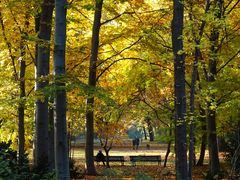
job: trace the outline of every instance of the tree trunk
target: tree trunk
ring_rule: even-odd
[[[201,115],[200,119],[202,128],[202,134],[203,132],[201,140],[202,141],[201,144],[200,156],[198,162],[197,161],[197,166],[202,166],[204,161],[205,153],[207,142],[207,135],[206,114],[205,110],[203,108],[199,107],[200,109],[200,117]]]
[[[106,165],[109,169],[110,168],[109,159],[109,153],[110,149],[106,149],[105,147],[104,151],[105,149],[106,157]]]
[[[216,128],[216,107],[213,107],[216,100],[215,95],[210,93],[210,99],[211,99],[208,103],[208,114],[207,119],[208,117],[208,139],[209,159],[210,163],[209,164],[209,173],[211,177],[213,177],[218,174],[219,174],[220,168],[218,153],[217,135]],[[209,85],[210,87],[212,83],[216,81],[217,69],[217,56],[218,52],[219,28],[217,24],[214,24],[213,27],[210,37],[211,48],[210,49],[210,57],[208,67],[209,72],[208,75],[208,79]],[[215,0],[214,3],[214,8],[215,14],[214,14],[218,20],[220,20],[223,6],[223,1],[221,0]]]
[[[93,94],[89,94],[87,101],[86,122],[86,146],[85,150],[86,164],[86,170],[88,175],[96,175],[96,172],[94,164],[94,156],[93,152],[94,148],[94,110],[93,112],[94,106],[94,96]],[[95,8],[94,22],[92,32],[92,44],[90,60],[89,75],[88,84],[90,88],[95,88],[96,86],[97,60],[99,44],[99,35],[101,23],[101,18],[102,10],[103,0],[96,0],[95,3],[96,3]]]
[[[147,136],[146,129],[143,125],[144,138],[146,140],[147,140]]]
[[[48,157],[49,167],[49,171],[53,171],[55,168],[55,159],[54,152],[55,154],[54,147],[54,110],[52,106],[53,102],[54,104],[54,100],[51,96],[49,100],[49,101],[51,104],[49,107],[49,113],[48,118],[49,122],[48,131],[48,149],[49,147],[48,151],[49,153],[48,152],[49,159]]]
[[[25,77],[26,63],[24,58],[25,52],[25,46],[22,41],[20,47],[21,51],[21,55],[20,68],[19,74],[20,73],[19,77],[20,85],[19,83],[20,91],[20,101],[18,107],[18,163],[21,165],[23,163],[25,150],[25,135],[24,120],[25,102]]]
[[[195,92],[197,79],[198,69],[198,63],[200,56],[200,52],[198,47],[199,43],[198,40],[196,45],[195,52],[195,56],[194,61],[192,74],[192,78],[190,94],[190,124],[189,141],[189,169],[188,173],[189,179],[192,179],[192,169],[195,164],[195,146],[194,148],[195,142],[195,132],[194,134],[195,128],[195,103]]]
[[[35,158],[34,156],[35,162],[35,167],[40,170],[44,171],[48,170],[48,152],[48,138],[48,97],[44,94],[44,90],[48,85],[48,79],[39,79],[42,78],[46,78],[49,74],[49,70],[50,48],[50,43],[52,24],[52,17],[54,5],[54,0],[44,0],[42,6],[42,10],[40,16],[40,26],[39,33],[38,38],[39,36],[38,49],[38,56],[36,60],[36,83],[35,88],[36,92],[43,96],[43,100],[42,98],[36,100],[35,119],[36,124],[35,135]]]
[[[167,163],[168,155],[169,157],[170,152],[171,148],[170,150],[171,146],[172,140],[169,140],[167,148],[167,151],[165,157],[164,163],[164,167],[166,167]],[[172,134],[172,129],[169,129],[169,135],[171,138]]]
[[[186,112],[186,104],[185,81],[185,56],[183,52],[183,39],[182,39],[184,6],[183,5],[183,1],[175,0],[173,2],[173,9],[172,32],[172,42],[174,58],[174,85],[175,93],[174,91],[175,97],[175,138],[176,160],[176,179],[186,179],[187,175],[187,154],[186,131],[186,124],[185,120]]]
[[[210,169],[210,176],[213,177],[219,173],[220,169],[219,159],[218,154],[217,134],[216,133],[216,111],[209,108],[208,111],[208,143],[209,153]]]
[[[65,74],[65,59],[66,37],[66,16],[67,0],[55,0],[55,30],[54,53],[54,69],[55,79],[56,91],[54,105],[55,109],[54,114],[54,125],[55,125],[54,129],[55,157],[55,166],[57,179],[70,179],[69,168],[68,146],[67,139],[67,135],[66,112],[66,95],[65,84],[63,81],[63,77]]]
[[[24,160],[25,148],[25,134],[24,119],[25,107],[26,99],[25,101],[26,96],[25,89],[25,79],[26,65],[26,61],[25,57],[26,53],[26,43],[25,36],[27,35],[27,31],[29,23],[29,17],[26,13],[25,18],[26,18],[25,21],[24,27],[21,35],[20,46],[20,55],[19,74],[19,81],[20,99],[18,107],[18,162],[20,165],[22,164]]]
[[[147,122],[148,128],[149,137],[150,141],[154,141],[154,134],[153,127],[151,122],[151,118],[150,117],[146,117],[145,120]]]

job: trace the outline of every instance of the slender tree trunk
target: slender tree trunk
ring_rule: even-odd
[[[54,101],[53,97],[50,97],[49,102],[50,103],[49,110],[48,121],[49,119],[48,134],[48,149],[49,147],[48,151],[49,153],[48,152],[49,159],[48,157],[49,165],[49,170],[52,171],[55,169],[55,159],[54,152],[55,154],[54,147],[54,110],[53,105]]]
[[[37,34],[39,32],[40,26],[40,22],[41,16],[40,18],[40,13],[37,13],[34,18],[35,22],[35,33]],[[36,155],[36,146],[35,148],[36,140],[36,134],[34,131],[35,135],[34,133],[33,151],[33,163],[34,167],[36,163],[36,157],[35,159]],[[35,69],[35,79],[37,75],[36,74],[36,69],[38,54],[38,44],[36,41],[35,46],[35,57],[34,61]],[[34,120],[34,124],[36,124],[36,112],[33,113],[35,113]]]
[[[55,166],[57,179],[70,179],[69,168],[68,146],[67,139],[67,135],[66,112],[66,97],[65,84],[63,78],[65,74],[65,59],[66,37],[66,22],[67,0],[55,0],[55,29],[54,52],[54,69],[55,79],[56,91],[54,105],[55,109],[54,114],[54,121],[55,127],[54,131],[55,155]]]
[[[176,160],[176,179],[186,179],[187,175],[187,152],[186,131],[186,124],[185,120],[186,112],[186,103],[185,80],[185,56],[183,52],[183,41],[182,37],[183,25],[183,20],[184,10],[183,1],[175,0],[173,2],[173,9],[172,32],[172,42],[174,58],[174,72],[175,106],[175,138]]]
[[[200,118],[202,130],[203,135],[202,133],[201,144],[200,155],[199,159],[197,163],[197,166],[202,166],[204,161],[206,147],[207,145],[207,126],[206,117],[206,113],[204,109],[200,107],[200,116],[201,116]]]
[[[105,147],[104,151],[105,149],[106,157],[106,165],[109,169],[110,168],[109,159],[109,153],[110,149],[106,149]]]
[[[195,146],[194,148],[195,142],[195,132],[194,134],[195,128],[195,118],[194,114],[195,110],[195,92],[197,79],[198,69],[198,63],[200,56],[200,54],[198,46],[196,46],[195,51],[195,56],[194,61],[192,74],[192,78],[190,94],[190,116],[191,114],[190,120],[190,124],[189,141],[189,172],[188,170],[189,179],[192,179],[192,169],[195,164]],[[197,40],[197,45],[199,45],[199,43]]]
[[[148,115],[146,118],[145,116],[145,120],[147,124],[148,128],[149,137],[150,141],[154,141],[154,133],[152,124],[151,119]]]
[[[21,164],[23,163],[25,150],[25,135],[24,120],[25,102],[25,78],[26,64],[24,56],[25,56],[25,46],[23,40],[20,41],[22,41],[20,46],[21,52],[20,69],[19,74],[19,78],[20,96],[20,101],[18,107],[18,163]]]
[[[220,168],[218,153],[217,135],[216,128],[216,107],[212,108],[216,100],[215,95],[210,93],[211,99],[208,103],[208,140],[209,158],[210,162],[209,165],[209,173],[211,177],[213,177],[218,174],[219,174]],[[218,50],[219,30],[219,25],[215,24],[214,23],[213,28],[210,37],[211,48],[210,49],[210,57],[208,66],[209,70],[208,77],[209,87],[212,83],[216,81],[217,69],[217,58]],[[220,20],[223,6],[223,1],[221,0],[215,0],[214,3],[214,14],[216,18],[216,19]]]
[[[198,63],[201,58],[200,43],[204,30],[206,22],[207,21],[203,20],[199,29],[198,36],[196,35],[196,31],[195,33],[193,28],[192,32],[194,37],[194,40],[196,45],[195,50],[195,54],[193,67],[192,78],[190,96],[190,111],[191,115],[190,130],[189,134],[190,138],[189,147],[189,169],[188,176],[189,174],[189,179],[192,179],[192,167],[195,165],[196,161],[194,143],[195,145],[195,135],[194,133],[195,129],[194,125],[195,121],[194,110],[195,112],[195,103],[194,105],[195,97],[196,85],[198,74]],[[194,22],[193,17],[193,9],[194,1],[192,0],[190,2],[190,19],[193,23]],[[210,1],[208,0],[206,0],[205,9],[205,13],[206,15],[209,10],[210,6]]]
[[[85,150],[86,162],[86,170],[88,175],[96,175],[96,172],[94,164],[94,156],[93,152],[94,148],[94,110],[93,112],[94,106],[94,96],[93,94],[89,94],[87,101],[86,122],[86,146]],[[101,18],[102,10],[103,0],[96,0],[95,10],[94,21],[92,32],[92,44],[90,60],[89,75],[88,84],[90,88],[95,88],[96,86],[96,82],[97,64],[97,60],[99,44],[99,35],[101,23]]]
[[[147,136],[146,129],[143,125],[144,138],[146,140],[147,140]]]
[[[48,135],[48,97],[44,93],[44,88],[48,87],[48,82],[47,77],[49,74],[50,47],[50,43],[52,24],[52,17],[54,5],[54,0],[44,0],[42,6],[42,10],[40,16],[40,26],[39,33],[38,37],[39,37],[37,58],[36,63],[36,83],[35,88],[36,92],[40,94],[43,98],[36,100],[35,119],[36,124],[35,137],[35,158],[34,156],[35,162],[35,167],[40,170],[44,171],[48,170],[48,152],[48,140],[49,142]]]
[[[25,148],[25,132],[24,121],[25,111],[25,107],[26,99],[25,101],[26,96],[25,89],[25,79],[26,65],[26,61],[25,57],[26,53],[26,43],[25,36],[27,35],[27,31],[29,24],[29,17],[27,13],[25,16],[25,21],[23,30],[21,34],[20,47],[20,55],[19,74],[19,81],[20,99],[18,107],[18,163],[21,164],[22,164],[24,160]]]
[[[167,160],[170,153],[172,140],[169,140],[167,148],[167,151],[165,157],[164,163],[164,167],[166,167],[167,163]],[[169,135],[171,138],[172,134],[172,129],[169,129]]]

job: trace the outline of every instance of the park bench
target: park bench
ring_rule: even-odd
[[[124,157],[125,156],[110,156],[108,157],[109,159],[108,158],[109,162],[121,162],[122,165],[124,165],[124,160],[125,162]],[[96,156],[94,156],[94,160],[96,161]],[[106,163],[106,158],[107,158],[105,155],[105,161]]]
[[[161,156],[130,156],[130,160],[132,163],[132,165],[136,165],[136,162],[158,162],[158,165],[162,164],[161,163]]]

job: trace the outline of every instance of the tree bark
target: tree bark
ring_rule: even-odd
[[[185,57],[183,51],[183,41],[182,37],[183,25],[183,20],[184,10],[183,1],[175,0],[173,2],[173,9],[172,32],[172,41],[174,60],[174,79],[175,111],[175,138],[176,160],[176,179],[186,179],[187,175],[187,153],[186,132],[186,124],[185,120],[186,112],[186,103],[185,80]]]
[[[94,152],[93,154],[94,148],[94,98],[94,94],[89,94],[87,99],[86,122],[86,146],[85,150],[86,164],[86,171],[88,175],[96,175],[96,172],[94,164]],[[97,64],[97,60],[99,44],[99,35],[101,24],[101,18],[102,10],[103,0],[96,0],[95,3],[95,9],[94,22],[92,32],[92,43],[90,60],[89,75],[88,83],[89,87],[94,89],[96,86],[96,82]]]
[[[200,116],[201,116],[200,118],[202,130],[203,135],[202,133],[201,144],[200,155],[199,159],[197,163],[197,166],[202,166],[204,161],[206,147],[207,145],[207,128],[206,113],[204,109],[200,107]]]
[[[144,138],[146,141],[147,139],[147,134],[146,129],[143,125]]]
[[[211,99],[208,103],[208,116],[207,114],[208,122],[208,139],[209,159],[210,163],[209,164],[209,175],[212,177],[219,174],[220,168],[218,153],[217,135],[216,128],[216,107],[212,107],[214,104],[216,100],[215,95],[210,93],[210,99]],[[218,48],[219,32],[218,25],[214,24],[213,27],[210,37],[211,48],[210,49],[210,57],[208,67],[208,80],[210,87],[212,83],[216,81],[217,69],[217,60]],[[223,6],[223,1],[221,0],[215,0],[214,3],[214,14],[216,18],[216,19],[220,20]]]
[[[150,141],[154,141],[154,134],[153,127],[151,122],[151,118],[150,117],[146,117],[145,120],[147,123],[148,127],[149,139]]]
[[[167,160],[170,153],[172,140],[169,140],[166,153],[164,162],[164,166],[165,168],[167,164]],[[169,129],[169,135],[171,138],[172,134],[172,129]]]
[[[49,167],[49,171],[53,171],[55,168],[55,159],[54,152],[55,154],[54,145],[54,109],[52,105],[54,102],[54,101],[53,97],[50,97],[49,102],[52,104],[49,106],[48,121],[49,119],[48,134],[48,154],[49,158],[48,159]]]
[[[25,102],[25,78],[26,64],[24,56],[25,56],[25,49],[24,40],[20,40],[22,41],[20,46],[21,52],[20,68],[19,75],[19,81],[20,97],[20,101],[18,107],[18,162],[20,165],[22,164],[24,160],[25,146],[25,133],[24,120]]]
[[[45,95],[44,90],[48,85],[47,77],[49,74],[50,47],[50,42],[52,26],[52,19],[54,4],[54,0],[44,0],[41,8],[42,10],[40,16],[40,21],[39,38],[37,47],[38,47],[37,51],[38,51],[37,55],[36,64],[36,82],[35,89],[37,93],[40,93],[41,98],[36,100],[35,119],[36,124],[35,135],[35,151],[34,155],[35,163],[35,168],[44,171],[48,170],[48,152],[48,140],[49,142],[48,135],[48,97]]]
[[[55,0],[55,30],[54,53],[54,66],[55,82],[56,88],[54,106],[55,107],[54,112],[54,129],[55,161],[55,166],[57,179],[70,179],[69,168],[68,146],[67,139],[67,135],[66,112],[66,95],[65,84],[63,78],[65,74],[65,60],[66,38],[66,22],[67,0]]]
[[[20,165],[22,164],[24,160],[25,148],[25,129],[24,125],[25,107],[26,100],[25,83],[26,63],[25,54],[26,56],[26,41],[27,31],[29,24],[29,17],[27,13],[25,16],[25,20],[23,30],[21,33],[20,48],[20,55],[19,74],[19,88],[20,92],[18,108],[18,162]]]
[[[195,142],[195,132],[194,134],[195,128],[195,114],[194,116],[195,108],[195,93],[198,71],[198,62],[200,58],[200,52],[198,46],[200,42],[198,40],[196,43],[195,51],[195,55],[194,59],[192,75],[192,79],[190,93],[190,121],[189,144],[189,168],[188,173],[189,179],[192,179],[192,169],[195,164],[195,146],[194,148]]]

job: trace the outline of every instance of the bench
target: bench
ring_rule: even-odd
[[[161,165],[161,156],[130,156],[130,160],[132,163],[132,164],[136,166],[136,162],[158,162],[158,165]]]
[[[125,159],[124,161],[124,156],[109,156],[108,159],[109,162],[121,162],[122,165],[124,165]],[[94,156],[94,161],[96,161],[96,156]],[[105,161],[106,163],[106,158],[107,158],[105,155]]]

